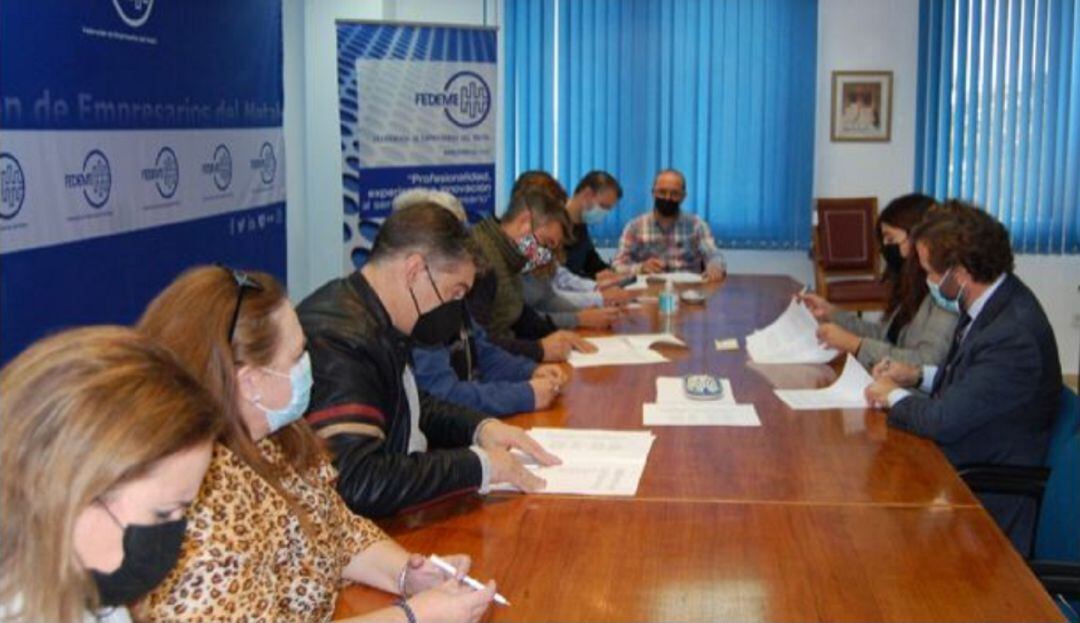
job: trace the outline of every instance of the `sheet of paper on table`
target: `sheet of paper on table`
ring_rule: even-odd
[[[798,390],[774,390],[777,396],[791,408],[797,410],[811,410],[855,408],[864,408],[870,406],[864,395],[865,388],[873,382],[872,377],[852,355],[848,354],[842,374],[835,382],[826,388]]]
[[[562,460],[562,465],[543,467],[516,452],[529,470],[547,481],[547,486],[539,493],[617,496],[633,496],[636,492],[655,436],[649,431],[624,431],[588,429],[534,428],[528,431],[544,448]],[[493,485],[492,490],[515,490],[511,485]]]
[[[649,426],[711,426],[756,427],[762,425],[753,404],[702,403],[689,405],[681,404],[664,404],[646,403],[643,407],[643,423]]]
[[[657,398],[655,403],[647,403],[643,405],[643,423],[647,426],[761,426],[755,407],[751,404],[741,405],[735,403],[735,399],[729,379],[720,379],[724,392],[722,398],[707,401],[691,399],[684,394],[682,377],[660,377],[656,379]]]
[[[746,349],[752,360],[757,363],[785,364],[818,363],[826,363],[837,357],[837,351],[823,347],[818,341],[816,335],[818,324],[808,309],[800,302],[793,299],[786,310],[771,324],[746,336]]]
[[[590,338],[586,339],[597,347],[597,352],[591,353],[572,352],[567,360],[570,365],[577,368],[618,365],[635,365],[667,362],[667,358],[650,347],[656,344],[686,346],[685,342],[670,334],[645,334],[641,335],[621,335]]]

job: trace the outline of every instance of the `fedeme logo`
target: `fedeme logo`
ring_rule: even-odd
[[[264,142],[260,148],[259,157],[250,160],[250,165],[252,170],[259,171],[261,181],[267,185],[272,184],[274,180],[276,172],[276,159],[272,145],[268,142]]]
[[[82,172],[64,175],[65,186],[70,189],[82,189],[83,195],[90,206],[94,208],[100,208],[106,204],[110,196],[112,179],[109,162],[102,150],[92,149],[84,159]]]
[[[215,149],[212,162],[202,164],[201,169],[202,173],[211,177],[216,188],[220,191],[225,191],[231,183],[232,175],[232,164],[231,153],[227,147],[223,144],[219,144]]]
[[[149,18],[154,4],[154,0],[112,0],[114,6],[121,19],[129,26],[133,28],[138,28],[144,25]]]
[[[154,167],[142,169],[141,176],[143,180],[155,182],[157,190],[162,198],[170,198],[175,195],[179,182],[179,165],[175,152],[168,146],[161,148],[156,158]]]
[[[444,86],[442,93],[432,92],[416,92],[414,99],[415,105],[422,107],[442,107],[448,120],[459,128],[472,128],[483,122],[489,114],[491,107],[491,90],[480,75],[471,71],[462,71],[453,75]]]
[[[0,219],[9,220],[15,217],[21,210],[25,197],[25,179],[22,168],[18,160],[10,154],[5,152],[0,152]]]

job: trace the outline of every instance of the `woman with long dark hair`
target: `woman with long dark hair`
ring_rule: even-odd
[[[815,294],[806,294],[802,298],[819,322],[818,338],[823,344],[841,351],[854,354],[863,365],[869,367],[886,357],[914,365],[939,365],[948,352],[950,341],[957,319],[956,314],[937,305],[928,294],[925,271],[921,267],[909,237],[912,230],[934,204],[933,197],[912,193],[895,199],[889,203],[879,217],[875,228],[886,266],[883,278],[892,288],[884,317],[880,322],[865,320],[850,312],[841,310]]]

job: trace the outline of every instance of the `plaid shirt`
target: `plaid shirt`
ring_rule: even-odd
[[[649,212],[636,218],[627,224],[621,237],[618,251],[612,263],[621,272],[640,272],[641,264],[650,258],[657,257],[664,261],[664,272],[679,271],[701,272],[707,265],[725,266],[723,255],[717,247],[709,227],[703,220],[692,214],[681,213],[673,226],[665,230],[656,219],[653,213]]]

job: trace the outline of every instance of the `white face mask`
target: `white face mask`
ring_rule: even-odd
[[[253,404],[265,414],[271,434],[300,419],[308,408],[313,380],[310,357],[306,350],[298,362],[293,366],[287,374],[268,368],[261,368],[268,373],[277,376],[290,379],[291,393],[290,403],[279,409],[270,409],[261,404],[259,398],[252,399]]]

